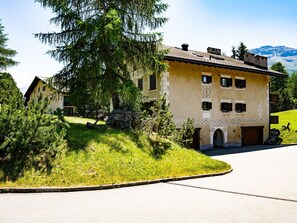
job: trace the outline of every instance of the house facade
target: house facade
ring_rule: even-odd
[[[37,102],[39,97],[42,95],[43,98],[48,98],[50,102],[48,112],[49,113],[53,114],[58,108],[63,109],[64,115],[74,115],[76,111],[76,107],[71,105],[68,97],[66,93],[59,93],[52,87],[48,84],[48,78],[35,76],[34,80],[32,82],[24,95],[26,103],[31,101],[35,101]]]
[[[237,60],[226,56],[222,56],[220,50],[215,48],[208,48],[207,53],[189,50],[187,45],[183,45],[182,48],[171,47],[167,47],[169,53],[165,56],[165,60],[168,65],[168,70],[160,75],[152,75],[143,77],[139,76],[135,77],[134,82],[140,88],[148,103],[155,101],[161,95],[166,94],[174,120],[179,129],[188,117],[194,119],[196,130],[194,136],[194,148],[203,150],[218,147],[225,147],[230,146],[239,147],[251,145],[262,144],[269,137],[270,121],[270,95],[269,88],[270,76],[286,76],[281,73],[273,71],[267,70],[267,58],[250,54],[246,55],[245,61]]]

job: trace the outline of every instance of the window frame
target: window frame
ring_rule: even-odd
[[[235,102],[235,109],[236,113],[242,113],[246,112],[246,103],[241,103],[237,102],[236,104]]]
[[[239,79],[235,78],[235,87],[238,89],[245,89],[246,87],[246,80],[244,79]]]
[[[212,82],[212,76],[208,75],[202,75],[202,83],[205,84],[211,84]]]
[[[137,78],[137,86],[140,91],[143,91],[143,78],[139,78],[138,80]]]
[[[208,111],[212,110],[212,102],[208,101],[203,101],[202,104],[202,110],[204,111]]]
[[[232,78],[225,77],[221,77],[220,80],[221,87],[227,88],[231,88],[233,84],[233,82]],[[222,84],[225,82],[222,80],[226,80],[226,84]]]
[[[152,91],[157,90],[157,75],[156,74],[152,74],[150,75],[149,76],[149,91]],[[152,84],[153,79],[150,78],[153,77],[154,77],[154,81],[155,80],[153,85]],[[152,86],[153,86],[155,88],[152,88]]]
[[[228,102],[221,102],[221,112],[224,113],[228,113],[233,111],[233,108],[232,103]]]

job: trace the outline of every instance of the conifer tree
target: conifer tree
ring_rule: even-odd
[[[120,107],[121,103],[135,102],[140,95],[138,90],[132,82],[131,77],[134,71],[140,71],[145,74],[154,73],[159,73],[165,69],[166,65],[160,61],[165,52],[160,50],[160,46],[162,39],[162,34],[154,31],[166,23],[167,19],[160,15],[169,7],[160,0],[79,0],[65,0],[61,1],[51,0],[35,0],[46,8],[50,8],[57,15],[50,20],[62,29],[57,33],[40,33],[35,35],[42,42],[56,47],[57,48],[50,52],[51,56],[60,62],[64,62],[65,66],[55,77],[62,87],[71,83],[70,95],[73,91],[85,93],[78,88],[76,83],[83,81],[89,86],[95,86],[90,89],[100,89],[100,91],[94,92],[103,101],[111,101],[115,109]]]
[[[16,51],[8,48],[7,47],[6,43],[8,39],[7,36],[7,34],[4,34],[4,27],[1,23],[1,19],[0,22],[0,72],[6,70],[7,68],[8,67],[13,66],[17,64],[17,62],[12,59],[17,53]]]
[[[231,57],[235,59],[238,59],[243,61],[244,59],[245,54],[248,53],[248,50],[246,45],[242,42],[240,42],[239,46],[235,47],[236,46],[232,46],[231,49],[232,54]]]

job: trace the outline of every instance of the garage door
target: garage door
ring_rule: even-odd
[[[263,130],[264,126],[254,126],[252,127],[242,127],[242,146],[259,145],[263,144]]]

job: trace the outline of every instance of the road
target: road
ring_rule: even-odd
[[[102,222],[106,223],[113,222],[138,222],[200,222],[280,222],[297,222],[297,146],[287,146],[289,147],[271,148],[261,147],[256,149],[252,148],[233,149],[221,151],[209,152],[213,158],[222,160],[230,163],[234,169],[232,173],[223,176],[180,181],[101,191],[33,194],[0,194],[0,222],[6,223],[15,222],[29,223],[36,222]]]

